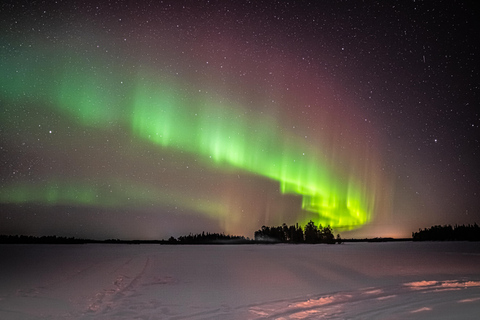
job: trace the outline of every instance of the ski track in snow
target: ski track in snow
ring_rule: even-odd
[[[304,298],[292,301],[279,301],[274,303],[251,307],[249,311],[253,314],[249,319],[374,319],[423,319],[430,316],[439,319],[439,314],[432,315],[427,312],[448,304],[454,305],[469,302],[474,303],[480,299],[480,281],[432,281],[427,285],[416,286],[424,282],[406,283],[400,286],[381,288],[369,288],[352,292],[340,292],[329,295],[323,295],[319,297],[311,297],[306,300]],[[451,291],[460,291],[467,290],[461,295],[476,296],[478,298],[466,299],[455,299]],[[477,315],[472,314],[472,319]],[[475,308],[480,311],[480,307]]]
[[[230,246],[85,245],[81,246],[13,245],[0,247],[3,259],[0,264],[0,319],[80,319],[84,320],[131,319],[196,319],[383,319],[476,319],[480,311],[480,245],[475,243],[386,243],[381,244],[348,244],[341,246],[314,245]]]

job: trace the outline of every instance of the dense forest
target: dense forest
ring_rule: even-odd
[[[260,242],[270,242],[293,243],[320,243],[335,244],[336,242],[341,243],[340,235],[337,235],[337,241],[334,237],[333,230],[330,226],[325,227],[319,226],[317,227],[314,222],[310,220],[307,224],[304,229],[298,226],[298,222],[296,225],[287,226],[285,223],[281,226],[275,227],[268,227],[264,226],[259,230],[255,232],[255,241]]]
[[[191,234],[187,236],[181,236],[177,239],[171,236],[167,243],[174,244],[230,244],[251,243],[250,239],[243,236],[235,236],[216,233],[208,233],[202,232],[202,234],[197,234],[193,235]]]
[[[460,226],[456,225],[452,227],[451,225],[446,225],[442,226],[438,225],[423,229],[412,233],[412,237],[414,241],[480,241],[480,227],[476,223],[473,225],[462,225]]]

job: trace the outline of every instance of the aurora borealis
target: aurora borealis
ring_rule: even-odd
[[[99,4],[85,1],[77,3],[37,4],[3,4],[0,46],[1,159],[0,209],[0,233],[64,234],[83,237],[152,239],[205,230],[250,236],[260,226],[310,221],[331,226],[337,231],[376,232],[405,236],[413,225],[472,222],[465,212],[478,216],[478,200],[457,190],[478,186],[478,172],[463,175],[461,187],[451,188],[452,173],[470,170],[479,142],[464,155],[454,154],[462,148],[449,131],[458,128],[447,125],[455,116],[442,113],[475,96],[470,90],[458,98],[457,92],[443,90],[455,81],[440,76],[431,84],[424,85],[435,67],[426,68],[426,54],[388,54],[405,50],[388,38],[380,40],[381,32],[359,14],[405,13],[417,7],[400,7],[398,12],[373,2],[368,6],[295,4],[295,10],[279,2],[230,4],[211,2],[151,2]],[[420,29],[405,24],[402,28],[406,41],[424,36]],[[455,118],[478,130],[479,117],[464,112]],[[426,41],[409,43],[408,51],[424,47]],[[451,59],[451,73],[463,75]],[[357,11],[356,23],[344,19]],[[423,66],[426,74],[409,73]],[[465,88],[476,78],[465,78]],[[418,154],[425,147],[434,151]],[[462,164],[451,162],[460,156]],[[351,33],[340,31],[348,25]],[[388,22],[382,18],[376,27]],[[438,168],[443,174],[430,174]]]

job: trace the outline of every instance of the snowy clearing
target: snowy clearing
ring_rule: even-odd
[[[400,242],[396,243],[349,243],[341,245],[214,245],[207,246],[127,245],[94,244],[84,245],[0,245],[0,319],[274,319],[476,319],[480,313],[480,243],[456,242]]]

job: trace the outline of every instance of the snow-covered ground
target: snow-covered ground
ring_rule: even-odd
[[[248,245],[186,246],[92,244],[86,245],[0,245],[0,319],[273,319],[478,319],[480,312],[480,243],[456,242],[420,243],[404,242],[400,243],[349,243],[341,245]]]

